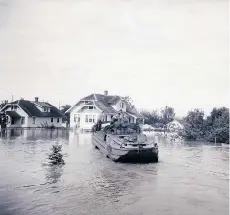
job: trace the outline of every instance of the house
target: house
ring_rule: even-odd
[[[183,124],[179,122],[179,121],[174,119],[174,120],[167,124],[167,130],[172,131],[179,131],[183,129],[184,128]]]
[[[22,99],[9,103],[5,104],[4,107],[1,108],[0,112],[4,112],[6,114],[7,118],[7,127],[13,128],[16,127],[20,127],[24,128],[29,127],[47,127],[51,126],[58,127],[62,127],[62,122],[65,118],[65,115],[57,108],[46,102],[40,102],[36,96],[34,101],[30,101]]]
[[[143,116],[139,114],[135,108],[124,98],[120,96],[114,95],[108,95],[108,91],[105,91],[104,94],[92,94],[85,97],[79,100],[76,104],[65,112],[70,114],[70,128],[79,128],[85,130],[90,130],[97,121],[99,116],[103,115],[103,119],[102,121],[106,122],[110,122],[113,116],[118,113],[118,111],[122,110],[124,114],[128,117],[130,123],[134,123],[138,120],[143,120]]]
[[[154,131],[154,127],[150,125],[146,124],[145,123],[142,127],[143,131]]]

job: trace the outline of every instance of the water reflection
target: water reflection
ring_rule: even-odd
[[[47,129],[5,129],[0,132],[0,137],[5,138],[12,139],[16,139],[20,137],[20,139],[29,140],[39,140],[44,139],[42,140],[53,139],[63,139],[68,140],[69,138],[69,131],[68,131],[64,129],[55,129],[51,130]]]
[[[55,165],[51,166],[46,166],[45,170],[46,172],[45,177],[46,175],[45,179],[46,177],[46,182],[51,184],[56,183],[58,182],[63,173],[63,170],[64,166],[62,165]]]
[[[167,139],[159,138],[160,162],[155,164],[126,164],[116,163],[104,157],[99,151],[94,149],[91,142],[91,134],[84,134],[72,131],[36,129],[8,131],[0,139],[0,191],[12,190],[11,202],[5,199],[4,194],[0,194],[2,205],[7,208],[12,208],[16,211],[20,211],[24,214],[102,214],[110,215],[123,214],[141,214],[145,215],[152,214],[166,215],[164,214],[191,215],[195,207],[197,214],[228,214],[228,186],[229,174],[228,170],[229,148],[200,142],[191,142],[171,143]],[[63,146],[64,159],[66,164],[62,166],[52,166],[42,165],[47,159],[52,145],[58,142]],[[15,205],[15,196],[19,196],[20,201]]]

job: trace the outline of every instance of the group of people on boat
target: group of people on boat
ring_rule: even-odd
[[[111,120],[110,125],[106,126],[104,130],[107,131],[107,130],[120,129],[124,129],[130,127],[131,129],[135,129],[139,134],[140,129],[139,125],[136,123],[129,123],[129,120],[126,114],[121,110],[117,113],[117,114],[113,116]],[[100,131],[102,127],[103,115],[104,117],[103,111],[100,117],[99,117],[97,122],[94,128],[92,129],[95,131]]]

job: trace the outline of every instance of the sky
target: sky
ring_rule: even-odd
[[[11,100],[12,96],[14,100],[22,98],[32,100],[37,96],[43,101],[48,101],[57,106],[67,104],[74,105],[79,99],[92,93],[103,93],[106,89],[110,95],[130,96],[137,108],[142,108],[150,110],[166,106],[174,106],[177,116],[184,116],[190,109],[201,108],[208,114],[213,107],[229,106],[229,67],[228,55],[229,51],[228,36],[228,0],[102,0],[0,0],[0,100]]]

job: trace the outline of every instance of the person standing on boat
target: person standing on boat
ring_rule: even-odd
[[[101,129],[102,122],[104,118],[104,111],[100,114],[102,115],[99,115],[97,122],[96,126],[97,125],[96,131],[97,130],[98,131],[102,130]]]

